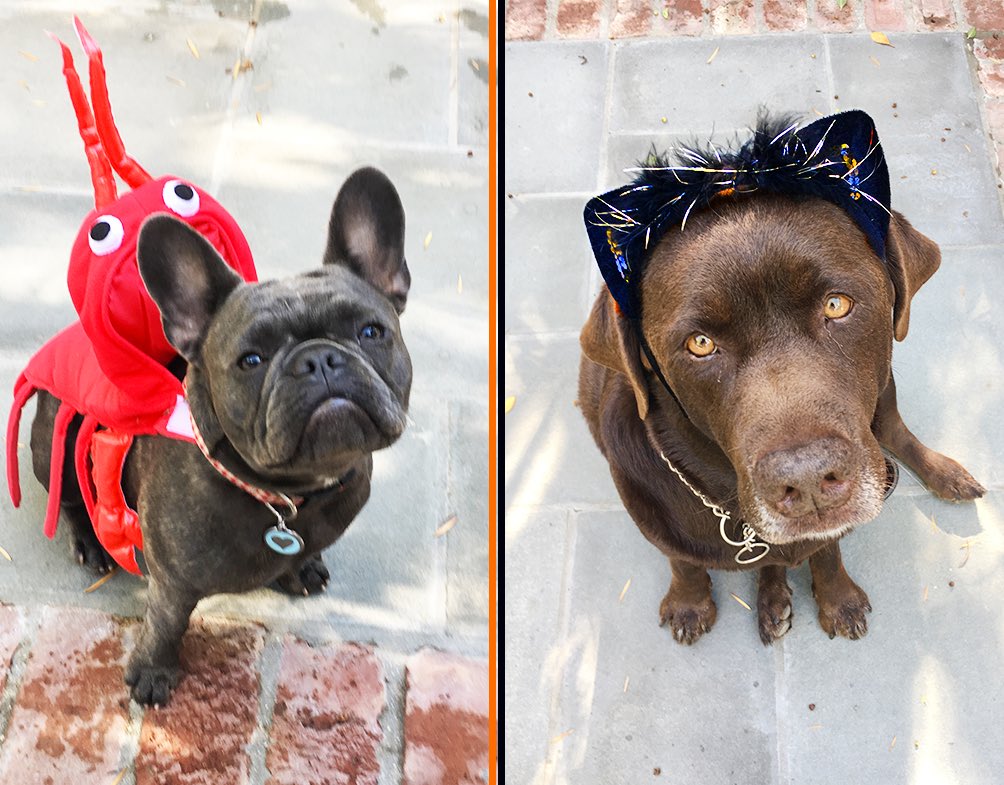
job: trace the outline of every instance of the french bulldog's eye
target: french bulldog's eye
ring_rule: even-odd
[[[120,248],[124,238],[124,229],[120,220],[111,215],[103,215],[98,217],[89,230],[88,239],[89,245],[94,255],[103,256],[112,253]]]
[[[382,326],[375,324],[367,324],[359,331],[359,339],[370,339],[370,340],[382,338],[385,334],[385,330]]]
[[[704,334],[693,334],[688,339],[686,345],[688,351],[693,355],[697,357],[707,357],[717,351],[717,347],[714,341]]]
[[[239,367],[245,370],[251,370],[261,365],[264,361],[260,354],[254,353],[248,353],[241,358],[238,362]]]
[[[191,186],[179,180],[171,180],[165,183],[163,191],[163,199],[166,206],[174,212],[183,217],[191,217],[199,211],[200,201],[198,192]]]
[[[839,319],[847,315],[852,309],[854,302],[851,298],[843,294],[835,293],[829,295],[824,304],[824,316],[828,319]]]

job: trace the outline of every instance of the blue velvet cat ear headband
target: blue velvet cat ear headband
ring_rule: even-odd
[[[823,198],[843,208],[862,230],[877,255],[884,260],[890,217],[890,192],[888,171],[872,118],[862,111],[854,110],[823,118],[799,130],[787,120],[772,121],[761,116],[751,138],[736,151],[678,149],[675,161],[664,155],[630,171],[638,172],[633,182],[589,200],[583,217],[596,260],[608,287],[623,314],[636,320],[642,314],[637,284],[648,255],[665,233],[678,224],[682,232],[691,213],[707,206],[716,198],[741,198],[742,193],[763,192]]]

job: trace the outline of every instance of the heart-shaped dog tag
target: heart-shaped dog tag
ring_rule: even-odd
[[[265,531],[264,540],[268,547],[275,552],[281,555],[291,556],[299,554],[303,550],[304,544],[302,538],[294,531],[287,528],[281,528],[274,526]]]

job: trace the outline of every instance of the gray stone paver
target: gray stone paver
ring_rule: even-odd
[[[613,66],[583,91],[567,64],[576,42],[510,44],[505,65],[520,88],[507,95],[518,123],[507,123],[506,295],[505,392],[517,400],[506,419],[506,541],[507,621],[515,645],[505,662],[510,783],[542,785],[659,782],[835,785],[866,782],[989,785],[998,781],[1002,753],[990,742],[1004,715],[1004,691],[1000,682],[1004,535],[1000,506],[1004,467],[999,412],[1004,402],[1000,300],[1004,223],[974,82],[962,35],[898,36],[895,49],[875,46],[865,34],[620,41],[600,44]],[[859,106],[875,116],[889,160],[894,206],[943,247],[943,266],[913,301],[910,335],[893,349],[901,412],[908,426],[928,445],[964,463],[991,491],[975,505],[952,505],[933,498],[908,471],[880,517],[843,540],[846,567],[871,598],[870,632],[862,641],[829,640],[818,625],[807,565],[790,572],[795,622],[788,636],[770,650],[761,646],[754,616],[729,595],[755,601],[754,573],[713,573],[719,616],[714,630],[693,647],[679,647],[657,623],[658,606],[670,579],[667,561],[638,533],[616,495],[607,467],[574,404],[579,356],[577,333],[599,286],[579,216],[589,194],[627,180],[620,170],[656,148],[701,138],[726,139],[750,124],[760,103],[805,117]],[[544,130],[562,116],[583,119],[579,134],[566,134],[559,150]],[[541,123],[527,124],[529,75],[537,75],[542,99],[533,109]],[[513,710],[527,723],[508,722]]]
[[[581,327],[583,310],[595,295],[591,282],[592,267],[588,241],[581,229],[583,199],[572,197],[510,199],[505,200],[505,241],[507,250],[504,280],[506,290],[521,290],[521,297],[506,297],[504,326],[507,335],[576,330]]]
[[[506,340],[505,374],[508,395],[516,395],[519,417],[508,416],[505,435],[505,505],[528,506],[571,503],[604,504],[617,503],[618,498],[604,460],[593,444],[584,420],[575,405],[578,364],[578,340],[574,337],[517,337]]]
[[[487,81],[467,61],[487,62],[486,3],[473,0],[438,7],[399,3],[146,2],[77,10],[103,49],[112,104],[127,151],[156,176],[173,172],[214,193],[246,232],[262,279],[282,276],[319,266],[333,198],[345,177],[358,166],[373,164],[387,172],[398,186],[407,215],[406,252],[414,283],[402,325],[415,366],[409,428],[399,444],[376,456],[372,499],[340,544],[324,554],[333,575],[330,593],[300,602],[269,591],[205,600],[200,613],[248,618],[315,640],[371,640],[402,656],[428,644],[484,657],[487,650],[487,220]],[[15,377],[35,349],[75,317],[64,282],[69,252],[82,219],[93,206],[89,173],[61,71],[58,48],[42,32],[51,29],[70,45],[86,86],[88,64],[71,26],[72,10],[21,2],[0,2],[0,44],[6,65],[0,76],[1,131],[5,142],[0,153],[0,265],[5,275],[0,300],[0,411],[7,414]],[[19,450],[24,498],[20,510],[0,504],[0,542],[14,561],[0,560],[0,601],[29,607],[61,605],[94,607],[126,616],[141,615],[146,591],[141,581],[121,573],[93,594],[82,593],[95,579],[69,561],[63,532],[50,544],[40,531],[46,496],[32,475],[29,450]],[[433,534],[452,510],[460,511],[454,531],[438,539]],[[33,405],[23,416],[20,442],[28,443]],[[447,623],[447,585],[452,589],[455,623]],[[240,56],[251,62],[234,80],[231,69]],[[257,27],[248,26],[254,9],[260,11]],[[452,453],[465,463],[462,469],[450,465]]]
[[[521,707],[518,711],[507,710],[504,719],[507,767],[516,776],[506,782],[549,782],[560,748],[554,740],[567,729],[558,729],[559,717],[552,717],[552,701],[556,695],[565,665],[565,650],[561,643],[566,580],[563,570],[571,532],[570,513],[566,510],[531,511],[524,508],[507,511],[503,550],[506,567],[504,606],[506,660],[505,707]],[[542,565],[553,565],[553,569],[542,569]]]
[[[409,144],[447,145],[449,135],[451,65],[451,27],[445,17],[439,22],[434,8],[419,8],[407,3],[385,4],[318,3],[299,6],[285,19],[261,25],[262,63],[250,81],[252,118],[254,111],[297,119],[307,133],[321,131],[348,144],[378,140],[398,145]],[[287,142],[298,148],[295,134]]]
[[[157,166],[157,174],[202,175],[197,181],[207,186],[231,95],[231,82],[224,74],[234,64],[246,39],[247,19],[220,19],[210,7],[189,8],[186,13],[172,14],[159,4],[145,0],[116,8],[116,13],[92,14],[78,8],[86,25],[107,54],[108,86],[117,123],[128,151],[144,166]],[[35,10],[18,2],[0,5],[0,19],[9,67],[0,78],[0,105],[10,108],[0,126],[4,139],[21,141],[4,145],[0,155],[0,185],[72,188],[90,197],[89,173],[79,138],[75,136],[76,121],[65,89],[59,48],[43,32],[50,29],[71,48],[78,71],[87,84],[87,62],[71,24],[72,11]],[[200,59],[193,58],[186,41],[194,43]]]
[[[780,41],[772,38],[746,37],[715,41],[702,40],[644,41],[631,46],[617,45],[613,80],[611,86],[610,131],[615,132],[676,132],[706,134],[713,130],[728,131],[746,128],[762,104],[772,111],[812,113],[814,107],[825,114],[830,107],[822,36],[793,36]],[[770,68],[762,68],[765,57],[769,57]],[[708,62],[717,47],[718,54]]]
[[[505,191],[514,193],[590,191],[596,186],[599,147],[603,128],[604,84],[606,80],[609,45],[592,42],[569,42],[543,48],[510,43],[505,46],[505,100],[506,122]]]
[[[450,437],[448,464],[449,489],[441,517],[434,522],[437,527],[456,515],[456,521],[445,539],[441,539],[447,565],[446,597],[448,625],[458,621],[478,621],[487,617],[489,611],[487,594],[481,590],[485,565],[488,561],[488,538],[487,534],[488,502],[484,489],[484,478],[488,473],[488,436],[483,407],[476,403],[454,402],[449,405],[447,414]]]
[[[767,782],[772,765],[773,701],[772,665],[776,654],[758,644],[753,615],[729,596],[731,591],[753,604],[752,575],[716,575],[713,594],[720,613],[715,628],[700,650],[668,645],[668,633],[658,625],[659,604],[669,585],[669,563],[647,542],[624,511],[580,513],[574,516],[576,551],[571,577],[568,630],[560,646],[564,663],[559,730],[575,729],[563,742],[559,775],[570,782],[586,780],[627,785],[652,776],[655,767],[671,778],[689,782],[723,782],[739,774],[749,782]],[[610,559],[610,542],[617,542],[618,559]],[[630,584],[621,601],[620,596],[629,578]]]
[[[976,86],[971,76],[965,48],[956,36],[915,34],[897,36],[897,46],[877,48],[868,36],[839,37],[833,36],[826,38],[833,79],[835,108],[861,107],[870,113],[884,136],[902,133],[913,134],[966,124],[979,125]]]

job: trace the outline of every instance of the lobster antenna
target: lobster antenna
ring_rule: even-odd
[[[124,145],[113,118],[108,92],[102,53],[97,43],[88,32],[79,18],[74,15],[74,25],[79,40],[89,59],[89,72],[92,104],[97,123],[97,132],[110,160],[111,165],[115,170],[131,187],[135,188],[152,179],[151,175],[126,153]]]
[[[86,155],[90,169],[95,198],[95,206],[99,209],[115,201],[117,197],[114,175],[102,145],[81,81],[74,67],[72,55],[68,47],[52,33],[47,34],[61,46],[63,61],[63,71],[67,84],[72,104],[77,118],[80,135],[84,143]]]

